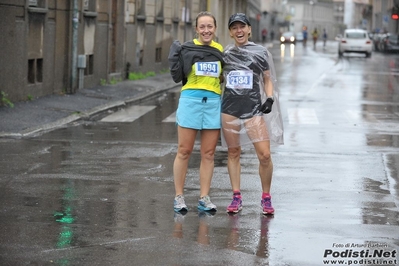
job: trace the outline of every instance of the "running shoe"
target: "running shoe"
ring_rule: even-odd
[[[186,204],[185,203],[184,197],[183,195],[179,195],[174,198],[174,211],[177,212],[183,212],[188,210],[186,209],[188,209]]]
[[[242,199],[239,197],[233,196],[233,198],[232,202],[227,208],[227,212],[230,213],[237,213],[242,210]]]
[[[274,208],[272,207],[271,198],[272,197],[266,197],[261,200],[261,206],[263,210],[263,214],[267,215],[271,215],[274,214]]]
[[[208,195],[199,199],[198,204],[198,209],[204,211],[216,211],[217,209],[216,205],[214,205],[211,201],[209,196]]]

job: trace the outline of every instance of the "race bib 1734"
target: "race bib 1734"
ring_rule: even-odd
[[[235,71],[231,71],[227,76],[227,81],[226,86],[227,88],[236,89],[252,89],[253,81],[253,72],[249,70],[237,70]]]
[[[219,64],[216,60],[216,62],[196,62],[195,65],[195,74],[198,76],[202,76],[219,77],[220,75],[220,69]]]

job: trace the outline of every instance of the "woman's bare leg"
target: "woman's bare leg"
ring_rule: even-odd
[[[188,166],[188,164],[193,148],[197,132],[197,130],[182,127],[178,126],[178,150],[175,158],[173,167],[174,179],[175,191],[176,195],[183,195],[184,187]]]
[[[201,130],[201,153],[200,176],[200,198],[209,194],[209,193],[214,170],[214,156],[216,148],[217,143],[219,138],[220,130]]]

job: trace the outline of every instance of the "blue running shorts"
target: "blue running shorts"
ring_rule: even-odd
[[[189,128],[198,130],[207,129],[221,129],[221,101],[220,97],[215,98],[203,97],[190,97],[181,95],[179,101],[178,107],[176,113],[176,123],[180,126],[185,128]]]

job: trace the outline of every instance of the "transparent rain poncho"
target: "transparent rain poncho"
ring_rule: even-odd
[[[224,52],[224,58],[225,64],[223,70],[224,80],[225,78],[222,102],[222,131],[221,138],[223,147],[234,147],[243,146],[257,142],[268,140],[273,144],[283,144],[283,126],[282,117],[279,104],[279,93],[277,85],[277,81],[272,57],[269,51],[264,47],[250,42],[244,46],[238,47],[234,45],[227,46]],[[266,89],[271,93],[274,99],[271,112],[266,114],[262,112],[263,107],[267,99]],[[265,89],[265,80],[267,85]]]

